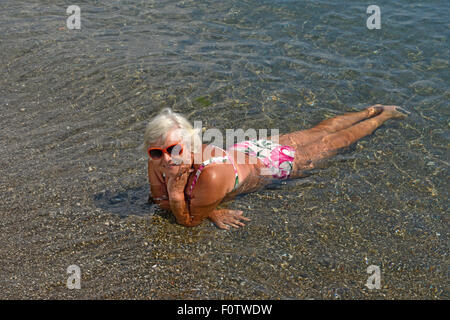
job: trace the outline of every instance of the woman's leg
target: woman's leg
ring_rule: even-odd
[[[279,143],[282,145],[289,145],[297,148],[311,143],[324,137],[325,136],[349,127],[360,121],[370,118],[382,112],[383,106],[379,105],[375,105],[358,112],[353,112],[331,118],[323,121],[314,127],[306,130],[298,131],[283,135],[279,137]]]
[[[360,139],[370,134],[387,120],[393,118],[402,118],[407,116],[408,112],[399,107],[393,106],[383,106],[383,111],[378,115],[372,118],[362,121],[342,130],[325,135],[319,140],[308,145],[302,146],[296,149],[293,172],[290,177],[302,176],[302,171],[312,169],[321,161],[337,154],[340,149],[348,147]]]

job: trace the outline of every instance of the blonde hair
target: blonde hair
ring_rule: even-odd
[[[146,127],[143,144],[141,146],[142,151],[146,153],[151,144],[159,140],[163,141],[167,138],[167,133],[172,129],[177,128],[182,130],[182,140],[187,146],[190,151],[194,153],[200,152],[202,147],[202,142],[199,128],[194,128],[188,120],[181,114],[173,112],[171,108],[164,108],[159,114],[150,120]]]

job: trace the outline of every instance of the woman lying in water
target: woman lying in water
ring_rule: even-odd
[[[231,226],[237,228],[250,220],[242,215],[242,211],[216,208],[222,201],[229,200],[239,194],[253,191],[271,182],[266,172],[271,172],[272,179],[301,178],[305,172],[314,168],[321,161],[337,154],[340,149],[348,147],[371,133],[389,119],[406,117],[409,112],[397,106],[374,105],[359,112],[349,113],[323,121],[311,129],[294,132],[261,140],[251,140],[238,143],[226,150],[214,146],[202,144],[199,134],[183,116],[165,108],[160,114],[151,120],[146,129],[143,147],[149,155],[148,166],[148,175],[151,191],[150,199],[164,209],[172,212],[180,224],[191,227],[199,224],[208,217],[220,228],[227,229]]]

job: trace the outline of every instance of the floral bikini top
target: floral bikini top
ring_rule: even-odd
[[[224,163],[228,160],[230,161],[233,166],[235,173],[235,182],[234,186],[233,191],[236,190],[237,187],[239,183],[238,173],[237,168],[233,160],[226,151],[222,149],[217,147],[219,149],[220,149],[226,153],[226,156],[216,157],[211,158],[203,162],[202,162],[197,171],[195,174],[194,179],[191,185],[188,190],[188,196],[191,200],[192,196],[193,189],[203,169],[208,165],[212,163]]]

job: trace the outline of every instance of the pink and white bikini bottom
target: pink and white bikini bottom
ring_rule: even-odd
[[[273,178],[282,179],[287,179],[292,172],[295,153],[295,149],[290,146],[284,146],[273,142],[273,141],[264,139],[258,140],[251,140],[240,142],[232,146],[227,150],[235,150],[260,159],[265,165],[267,169],[265,174],[272,175]]]

